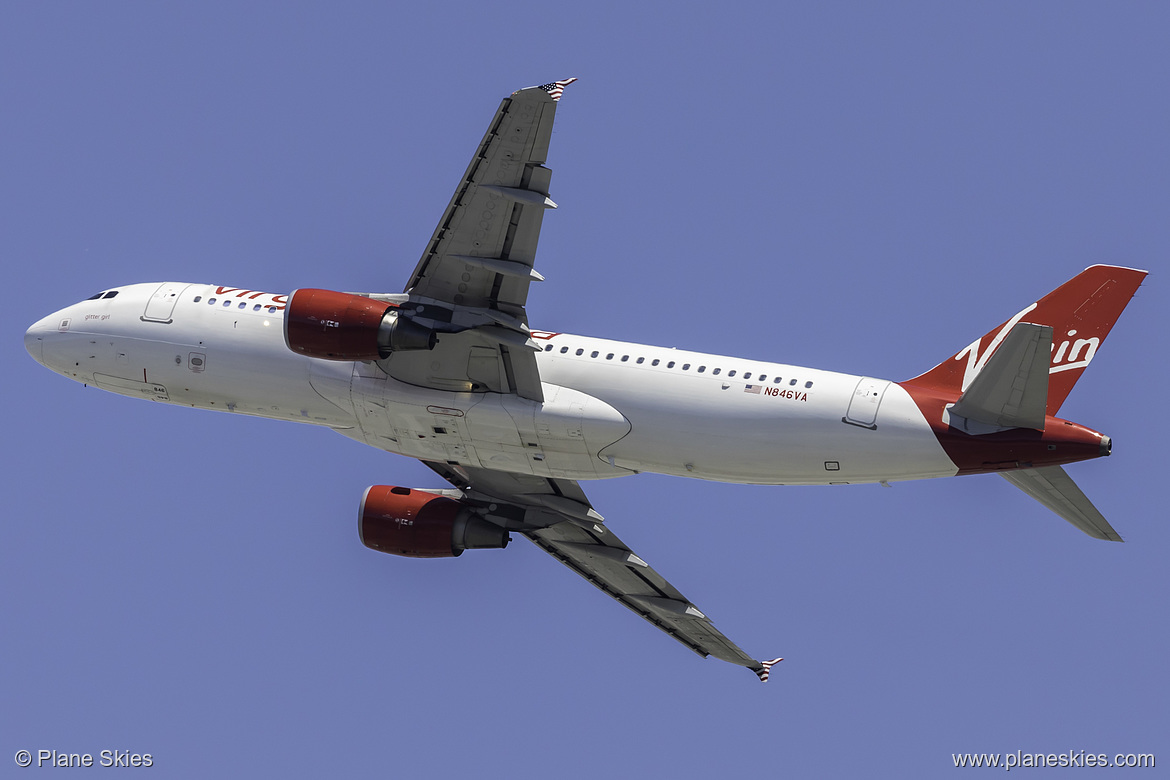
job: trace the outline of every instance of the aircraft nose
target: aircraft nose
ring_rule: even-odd
[[[27,329],[24,338],[25,347],[34,360],[43,365],[50,367],[45,358],[53,358],[52,348],[57,340],[52,337],[68,329],[69,314],[63,310],[49,315],[37,321]]]
[[[33,358],[33,359],[44,366],[43,351],[43,345],[45,329],[44,320],[41,320],[29,327],[26,331],[24,338],[24,342],[26,349]]]

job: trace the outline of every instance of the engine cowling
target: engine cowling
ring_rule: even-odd
[[[371,486],[364,493],[359,510],[359,538],[364,545],[377,551],[409,557],[427,558],[459,556],[465,549],[505,548],[510,540],[506,530],[477,516],[460,501],[428,492],[393,486]]]
[[[298,289],[291,294],[284,315],[284,332],[286,345],[295,352],[312,357],[336,360],[376,360],[387,357],[394,351],[432,349],[437,339],[435,332],[399,315],[397,307],[386,302],[351,294],[319,289]]]

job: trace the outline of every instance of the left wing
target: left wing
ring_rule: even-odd
[[[533,400],[543,400],[534,352],[539,349],[530,339],[525,306],[530,283],[543,279],[533,268],[544,209],[557,207],[549,197],[551,171],[545,167],[557,102],[564,88],[575,78],[521,90],[503,100],[406,287],[408,299],[401,308],[414,320],[441,333],[434,350],[393,354],[382,363],[388,374],[404,382],[442,390],[514,393]]]
[[[586,580],[701,656],[710,656],[751,669],[766,683],[772,666],[783,659],[760,661],[751,657],[713,626],[709,618],[609,530],[575,481],[510,474],[489,470],[424,462],[460,490],[469,502],[488,506],[487,518],[523,534]]]

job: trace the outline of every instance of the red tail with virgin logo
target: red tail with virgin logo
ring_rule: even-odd
[[[1117,266],[1097,265],[1089,268],[926,373],[901,383],[928,391],[937,396],[955,398],[964,391],[1008,333],[1019,322],[1051,326],[1053,330],[1047,406],[1047,415],[1055,415],[1074,385],[1093,358],[1114,324],[1141,284],[1148,272]]]

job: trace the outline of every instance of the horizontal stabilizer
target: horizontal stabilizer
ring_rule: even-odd
[[[1048,508],[1088,535],[1098,539],[1121,542],[1123,540],[1064,470],[1059,466],[1049,466],[1039,468],[1000,472],[1003,477]]]
[[[992,426],[1043,430],[1048,397],[1049,369],[1053,332],[1053,327],[1029,323],[1016,323],[949,411],[951,415]],[[955,427],[965,428],[963,421],[951,421]]]

